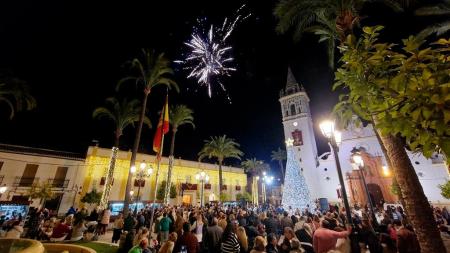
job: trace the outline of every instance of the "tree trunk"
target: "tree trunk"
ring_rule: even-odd
[[[404,206],[410,220],[415,230],[421,249],[421,253],[429,253],[446,252],[440,233],[433,215],[433,211],[424,193],[417,175],[405,149],[403,140],[399,137],[390,135],[384,136],[380,134],[393,168],[402,194],[404,199]]]
[[[283,160],[279,160],[279,165],[281,170],[282,176],[282,182],[284,183],[285,176],[284,171],[284,167],[282,161]]]
[[[132,178],[131,167],[135,165],[141,134],[142,131],[146,108],[148,97],[151,91],[146,89],[144,92],[144,98],[143,102],[137,130],[131,155],[130,164],[129,168],[125,193],[125,198],[124,205],[123,209],[124,217],[128,216],[130,201],[131,203],[131,197],[129,193],[131,191],[132,183]]]
[[[165,203],[168,204],[169,202],[170,196],[170,192],[172,173],[173,169],[174,153],[175,139],[177,131],[177,130],[175,127],[172,131],[173,135],[172,133],[170,152],[169,157],[169,165],[167,178],[166,182],[165,195]]]
[[[372,125],[374,126],[374,132],[380,145],[382,151],[387,163],[387,165],[393,172],[393,184],[397,181],[395,173],[396,170],[395,170],[389,157],[387,153],[386,147],[385,147],[380,135],[376,129],[375,126],[375,125],[372,121]],[[405,201],[404,203],[403,197],[401,191],[398,192],[398,196],[400,203],[403,205],[401,206],[405,206]]]
[[[122,130],[119,128],[117,128],[115,132],[115,136],[114,147],[115,147],[119,148],[120,140],[120,138],[122,134]]]
[[[221,199],[222,193],[222,187],[223,189],[222,180],[222,165],[223,161],[219,159],[218,161],[219,165],[219,201],[222,202],[222,197]]]

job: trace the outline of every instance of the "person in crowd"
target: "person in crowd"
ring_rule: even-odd
[[[304,253],[305,251],[301,246],[301,244],[299,240],[295,239],[294,239],[292,240],[291,241],[291,251],[290,249],[289,253]]]
[[[197,214],[196,220],[193,224],[191,228],[193,230],[191,230],[194,234],[196,236],[201,248],[202,248],[203,235],[206,233],[207,228],[207,224],[206,220],[200,212],[199,214]]]
[[[96,209],[94,209],[90,214],[88,218],[88,221],[93,221],[97,222],[99,217],[99,215]]]
[[[359,226],[359,231],[360,243],[364,244],[364,249],[367,245],[369,247],[369,251],[372,253],[382,253],[383,251],[378,237],[375,231],[371,225],[368,219],[363,219],[361,224]]]
[[[406,227],[404,223],[400,223],[398,220],[394,225],[397,231],[397,249],[398,253],[420,253],[420,247],[416,236],[412,229]]]
[[[269,253],[278,253],[277,242],[277,238],[275,234],[273,233],[269,233],[267,237],[267,241],[266,252]]]
[[[239,226],[236,231],[237,231],[236,233],[240,248],[240,252],[243,253],[249,252],[248,251],[249,247],[248,246],[248,242],[246,232],[244,227],[240,226]]]
[[[148,247],[148,239],[146,238],[142,238],[144,239],[140,240],[139,244],[131,248],[128,252],[129,253],[143,253]]]
[[[123,230],[126,231],[130,231],[135,227],[136,221],[133,217],[131,213],[132,212],[129,212],[127,217],[125,218],[124,223]]]
[[[77,211],[76,210],[72,205],[68,210],[66,214],[66,216],[70,215],[72,215],[70,214],[75,215]]]
[[[83,220],[82,220],[75,224],[74,224],[71,236],[70,241],[78,241],[83,239],[84,233],[87,229],[85,225],[85,221]]]
[[[273,216],[272,212],[269,212],[267,216],[268,216],[266,220],[264,221],[265,229],[266,227],[266,232],[269,233],[279,234],[279,221]]]
[[[67,236],[71,230],[71,228],[60,220],[57,220],[51,236],[50,240],[59,240],[64,239],[63,237]]]
[[[7,232],[5,236],[7,238],[13,238],[17,239],[21,237],[21,235],[23,232],[24,231],[22,225],[21,227],[21,222],[18,220],[17,220],[13,222],[12,226]]]
[[[351,231],[351,227],[349,225],[346,231],[344,231],[338,232],[330,229],[330,225],[328,221],[324,219],[321,223],[321,227],[316,230],[313,236],[313,245],[315,253],[326,253],[331,250],[335,250],[337,241],[340,238],[345,238],[349,235]]]
[[[142,239],[147,238],[149,237],[149,233],[148,229],[144,228],[140,228],[139,230],[138,228],[138,232],[135,237],[134,241],[134,245],[138,244]]]
[[[99,231],[101,235],[105,234],[107,226],[109,225],[110,221],[111,212],[109,208],[105,208],[107,209],[103,210],[99,225],[100,225]]]
[[[227,227],[227,222],[226,215],[222,212],[221,211],[219,217],[218,222],[218,224],[225,232],[225,228]]]
[[[170,227],[170,225],[172,221],[167,217],[167,213],[164,213],[162,218],[159,223],[159,229],[160,239],[161,243],[164,243],[168,238]]]
[[[177,212],[176,219],[174,225],[174,229],[178,236],[179,238],[182,234],[182,231],[183,225],[185,222],[185,221],[182,215],[182,212]]]
[[[180,252],[182,248],[182,247],[186,249],[187,253],[196,253],[200,251],[199,244],[197,238],[194,234],[189,231],[191,231],[191,227],[189,222],[185,222],[183,225],[183,232],[182,236],[178,239],[175,245],[174,251],[176,252]]]
[[[283,213],[284,217],[281,221],[281,226],[283,229],[287,227],[294,228],[294,225],[292,220],[289,216],[289,213],[286,211]]]
[[[254,247],[253,248],[250,252],[251,253],[265,253],[265,239],[261,236],[257,236],[255,239],[254,243]]]
[[[159,253],[172,253],[175,246],[176,240],[177,242],[178,234],[175,232],[173,232],[169,234],[169,237],[167,241],[163,244],[158,252]]]
[[[295,234],[292,228],[290,227],[285,227],[283,236],[281,236],[278,245],[279,243],[279,251],[283,253],[289,253],[291,249],[291,240],[296,239],[297,239]]]
[[[124,224],[123,214],[121,213],[119,213],[119,214],[114,221],[113,228],[112,244],[113,243],[117,243],[120,238]]]
[[[207,227],[206,236],[204,243],[205,250],[208,252],[220,252],[221,238],[222,238],[223,230],[219,225],[218,227],[218,219],[214,217],[212,220],[211,224],[212,225]]]
[[[223,253],[238,253],[240,252],[240,248],[236,233],[233,230],[233,225],[230,223],[228,223],[224,231],[222,236],[221,251]]]
[[[306,253],[314,253],[313,242],[312,236],[312,232],[310,226],[306,223],[304,223],[303,227],[295,231],[295,234],[300,243],[302,248],[303,248]]]

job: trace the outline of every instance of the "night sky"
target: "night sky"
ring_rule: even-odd
[[[129,1],[120,3],[93,1],[17,1],[1,2],[0,29],[0,68],[10,71],[30,85],[39,105],[34,111],[20,113],[12,120],[8,120],[4,108],[0,110],[0,142],[84,153],[95,138],[101,147],[110,147],[113,142],[113,126],[111,122],[91,119],[95,107],[103,105],[105,97],[114,96],[114,88],[118,80],[129,73],[122,64],[140,54],[140,48],[152,48],[165,53],[172,60],[180,59],[186,48],[182,43],[188,40],[197,18],[206,17],[212,24],[221,24],[224,18],[233,14],[243,1]],[[223,92],[216,88],[212,98],[208,98],[206,88],[197,88],[196,80],[186,79],[186,73],[174,63],[175,78],[181,89],[181,94],[170,93],[170,103],[183,103],[194,109],[196,129],[182,126],[177,134],[176,157],[195,160],[204,140],[213,135],[225,134],[240,143],[246,158],[254,157],[270,162],[270,151],[284,146],[278,92],[285,85],[287,68],[291,66],[297,81],[304,86],[311,99],[310,103],[320,152],[326,151],[326,146],[318,131],[318,121],[329,113],[338,96],[330,90],[333,78],[332,71],[328,68],[325,46],[317,43],[313,36],[305,36],[300,43],[293,43],[289,36],[277,35],[274,28],[276,23],[271,11],[277,1],[261,1],[253,0],[247,2],[247,10],[253,15],[237,27],[230,40],[233,50],[237,71],[223,81],[232,100],[230,105]],[[370,24],[379,23],[388,24],[387,33],[392,37],[418,30],[414,23],[380,7],[370,9],[371,13],[380,11],[384,14],[375,19],[362,20]],[[151,119],[155,127],[163,103],[164,89],[159,88],[151,94],[149,108]],[[141,139],[141,151],[151,153],[153,130],[145,129]],[[128,127],[122,139],[121,149],[131,149],[134,136],[134,127]],[[168,140],[164,149],[168,153]],[[228,164],[237,162],[229,159]]]

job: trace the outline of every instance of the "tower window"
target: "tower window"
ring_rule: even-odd
[[[291,104],[290,107],[290,113],[291,115],[295,115],[296,113],[295,104]]]

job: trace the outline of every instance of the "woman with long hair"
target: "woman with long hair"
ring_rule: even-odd
[[[240,247],[240,251],[241,253],[245,253],[248,252],[248,239],[244,227],[240,226],[237,229],[237,237]]]

